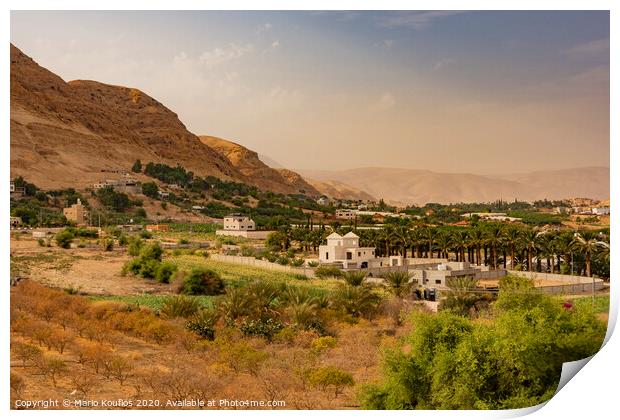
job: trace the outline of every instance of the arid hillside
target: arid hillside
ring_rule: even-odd
[[[359,189],[338,181],[332,180],[319,181],[311,178],[306,178],[309,183],[326,196],[338,199],[347,199],[367,201],[376,201],[375,198],[366,192]]]
[[[230,163],[234,168],[261,188],[277,192],[288,193],[292,192],[306,194],[312,196],[317,196],[321,194],[297,173],[284,169],[274,169],[265,164],[259,157],[256,152],[236,143],[216,137],[210,136],[200,136],[200,141],[228,159]]]
[[[92,81],[75,81],[67,83],[51,72],[40,66],[11,44],[11,176],[21,175],[43,188],[75,186],[81,187],[103,178],[102,170],[127,170],[136,159],[182,165],[198,174],[215,176],[225,179],[245,179],[226,159],[199,141],[197,137],[188,131],[175,114],[160,103],[137,89],[108,85]]]
[[[487,175],[442,173],[423,170],[388,168],[362,168],[339,171],[323,171],[303,170],[299,172],[305,177],[323,182],[340,182],[367,192],[375,197],[397,204],[424,204],[430,202],[446,203],[467,202],[487,202],[499,199],[512,200],[562,199],[572,197],[587,197],[595,199],[604,199],[609,197],[609,168],[589,167],[554,171],[542,171],[524,174],[508,175]]]

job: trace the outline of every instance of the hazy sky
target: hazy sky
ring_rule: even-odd
[[[501,173],[609,164],[609,12],[305,12],[54,12],[11,12],[11,42],[37,62],[67,80],[86,79],[139,88],[176,112],[191,132],[222,137],[244,145],[291,168],[329,169],[380,166],[435,170],[445,172]]]

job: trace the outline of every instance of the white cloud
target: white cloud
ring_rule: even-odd
[[[411,27],[417,30],[421,30],[430,26],[433,21],[443,18],[463,13],[465,13],[461,11],[411,11],[409,12],[403,12],[391,13],[390,15],[379,20],[379,25],[386,27]]]
[[[383,47],[387,49],[391,49],[394,44],[395,41],[390,39],[383,41]]]
[[[280,45],[280,44],[279,40],[276,40],[272,42],[271,47],[274,49],[279,47]]]
[[[571,56],[585,56],[604,55],[609,56],[610,43],[610,39],[599,39],[576,45],[569,49],[564,51],[564,54]]]
[[[240,58],[247,53],[251,52],[253,49],[252,45],[245,45],[231,44],[226,47],[217,47],[211,50],[205,51],[200,55],[198,59],[201,64],[207,68],[211,68],[223,63]]]
[[[396,104],[396,100],[394,96],[394,95],[389,92],[386,92],[381,95],[381,97],[373,104],[372,108],[378,110],[387,110],[393,108]]]
[[[453,59],[447,58],[436,61],[433,65],[433,70],[439,70],[446,67],[453,65],[456,61]]]
[[[267,22],[259,26],[256,30],[256,34],[259,35],[264,34],[262,33],[269,32],[272,28],[273,30],[273,26],[271,23]]]

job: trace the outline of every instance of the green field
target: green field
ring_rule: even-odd
[[[202,256],[190,255],[181,255],[168,257],[166,260],[178,265],[180,270],[188,271],[194,268],[204,268],[213,270],[220,274],[225,283],[234,287],[239,287],[256,280],[278,282],[295,285],[304,285],[327,290],[333,289],[340,281],[333,279],[308,279],[296,274],[225,262],[211,260]]]
[[[610,304],[610,295],[602,295],[600,296],[595,296],[594,300],[593,313],[608,313]],[[577,307],[582,308],[592,308],[592,296],[585,296],[574,299],[574,303]]]
[[[89,299],[95,301],[113,301],[136,305],[139,306],[143,306],[158,310],[161,309],[166,299],[170,297],[170,295],[153,295],[145,294],[143,295],[115,295],[89,296]],[[205,307],[211,306],[216,296],[197,296],[197,297]]]

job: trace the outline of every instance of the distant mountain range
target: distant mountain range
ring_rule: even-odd
[[[587,197],[595,199],[609,199],[610,183],[609,167],[589,167],[504,175],[486,175],[443,173],[424,170],[371,167],[337,171],[298,170],[305,178],[326,182],[338,182],[365,192],[376,198],[381,198],[394,204],[423,204],[431,202],[444,203],[471,202],[487,202],[499,199],[510,200],[516,199],[530,201],[541,199],[560,199],[572,197]]]
[[[154,99],[137,89],[81,80],[66,82],[11,45],[10,83],[11,177],[20,175],[44,189],[73,187],[81,189],[110,176],[110,172],[128,170],[136,160],[182,166],[200,176],[212,175],[222,179],[254,185],[262,189],[287,194],[326,195],[332,198],[363,200],[383,199],[394,204],[413,204],[506,200],[556,199],[572,197],[609,198],[609,168],[593,167],[493,176],[441,173],[423,170],[384,168],[365,168],[337,171],[304,170],[296,172],[286,169],[276,162],[232,141],[210,136],[199,137],[187,130],[175,113]]]

